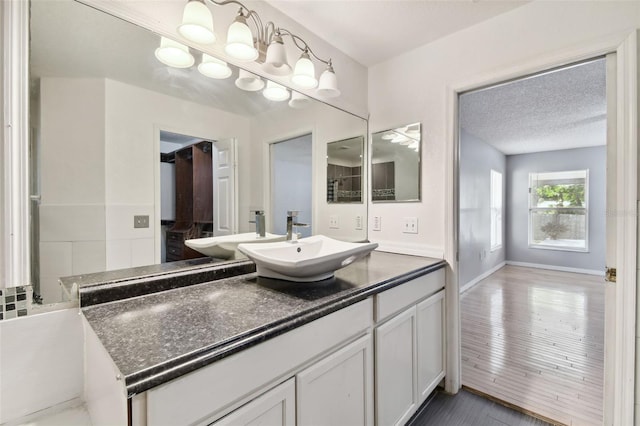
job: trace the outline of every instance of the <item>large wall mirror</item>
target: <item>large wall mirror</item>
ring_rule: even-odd
[[[63,297],[58,281],[59,277],[135,267],[188,258],[188,254],[170,252],[172,239],[254,231],[253,214],[257,209],[266,213],[267,232],[273,232],[276,223],[285,222],[287,217],[276,217],[269,192],[271,171],[268,159],[270,144],[309,134],[312,147],[312,205],[309,214],[314,232],[348,240],[366,240],[366,204],[348,211],[336,211],[325,197],[327,143],[368,133],[366,120],[280,86],[280,93],[286,93],[286,100],[267,99],[260,89],[271,82],[230,65],[227,78],[213,78],[198,70],[201,62],[216,63],[213,58],[191,49],[196,64],[181,69],[162,64],[154,55],[162,39],[155,33],[73,0],[31,0],[30,35],[30,119],[32,179],[32,279],[36,296],[43,304],[55,303]],[[339,231],[330,230],[326,219],[339,214],[344,225]],[[206,204],[205,212],[196,205],[196,199]],[[170,230],[180,230],[184,235],[169,234]],[[198,192],[209,193],[209,198],[198,196]]]
[[[415,202],[420,201],[420,162],[421,140],[421,126],[419,122],[379,132],[372,133],[372,158],[371,162],[372,202]]]

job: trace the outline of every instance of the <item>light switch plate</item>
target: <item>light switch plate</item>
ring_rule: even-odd
[[[362,216],[358,215],[355,218],[355,230],[362,230],[363,228]]]
[[[416,234],[418,233],[418,221],[417,217],[404,217],[403,220],[403,233],[407,233]]]
[[[329,228],[332,229],[339,229],[339,216],[337,215],[330,215],[329,220]]]
[[[134,228],[149,228],[149,215],[135,215],[134,218]]]
[[[373,225],[372,230],[375,231],[381,231],[381,217],[379,216],[374,216],[373,219]]]

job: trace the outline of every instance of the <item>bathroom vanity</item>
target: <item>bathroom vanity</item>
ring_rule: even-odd
[[[444,304],[445,262],[441,260],[380,252],[373,253],[336,272],[335,278],[315,283],[300,283],[257,277],[253,262],[243,261],[208,265],[198,269],[102,283],[79,283],[85,336],[85,399],[94,424],[166,425],[311,424],[404,424],[444,377],[445,365]]]

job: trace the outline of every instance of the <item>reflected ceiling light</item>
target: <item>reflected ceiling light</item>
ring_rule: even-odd
[[[387,132],[381,136],[381,139],[386,140],[391,140],[396,137],[396,134],[392,132]]]
[[[182,23],[177,29],[180,34],[187,39],[194,42],[204,44],[213,44],[216,40],[213,24],[213,19],[210,11],[204,3],[199,0],[189,0],[184,9]]]
[[[409,141],[409,138],[401,134],[397,134],[394,138],[390,140],[393,143],[399,143],[403,144],[408,141]]]
[[[227,41],[225,47],[225,52],[230,56],[240,61],[249,62],[256,60],[260,54],[254,46],[253,35],[246,21],[242,8],[241,7],[233,23],[229,26],[227,34]]]
[[[272,101],[284,101],[289,99],[289,92],[287,88],[277,83],[271,81],[267,81],[266,87],[263,91],[263,96],[268,99]]]
[[[190,67],[194,64],[195,60],[189,51],[188,47],[171,39],[165,37],[161,37],[160,47],[155,50],[155,57],[161,62],[166,65],[177,68],[186,68]]]
[[[288,63],[285,49],[282,38],[279,32],[276,32],[266,52],[266,59],[262,67],[264,71],[272,75],[281,76],[285,76],[291,74],[292,70],[291,66]]]
[[[407,147],[411,149],[415,149],[419,147],[419,143],[418,141],[414,141],[407,145]]]
[[[239,88],[246,91],[257,91],[261,90],[264,86],[264,81],[259,77],[245,70],[241,69],[239,71],[239,75],[234,84]]]
[[[337,79],[330,60],[329,60],[327,69],[321,74],[317,91],[318,95],[328,98],[338,97],[341,93],[337,85]]]
[[[198,71],[202,74],[208,77],[216,79],[225,79],[231,76],[232,71],[226,62],[218,59],[207,54],[203,54],[201,63],[198,66]]]
[[[315,77],[315,68],[307,50],[305,49],[296,63],[294,68],[293,75],[291,78],[292,83],[299,87],[307,89],[315,88],[318,84],[318,81]]]
[[[311,99],[308,97],[298,92],[292,91],[291,95],[291,99],[288,104],[291,107],[297,109],[302,109],[306,107],[311,103]]]

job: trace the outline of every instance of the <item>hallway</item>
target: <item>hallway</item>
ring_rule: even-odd
[[[604,345],[604,277],[513,266],[506,266],[461,295],[462,349],[462,384],[547,419],[570,425],[594,425],[602,423]]]

